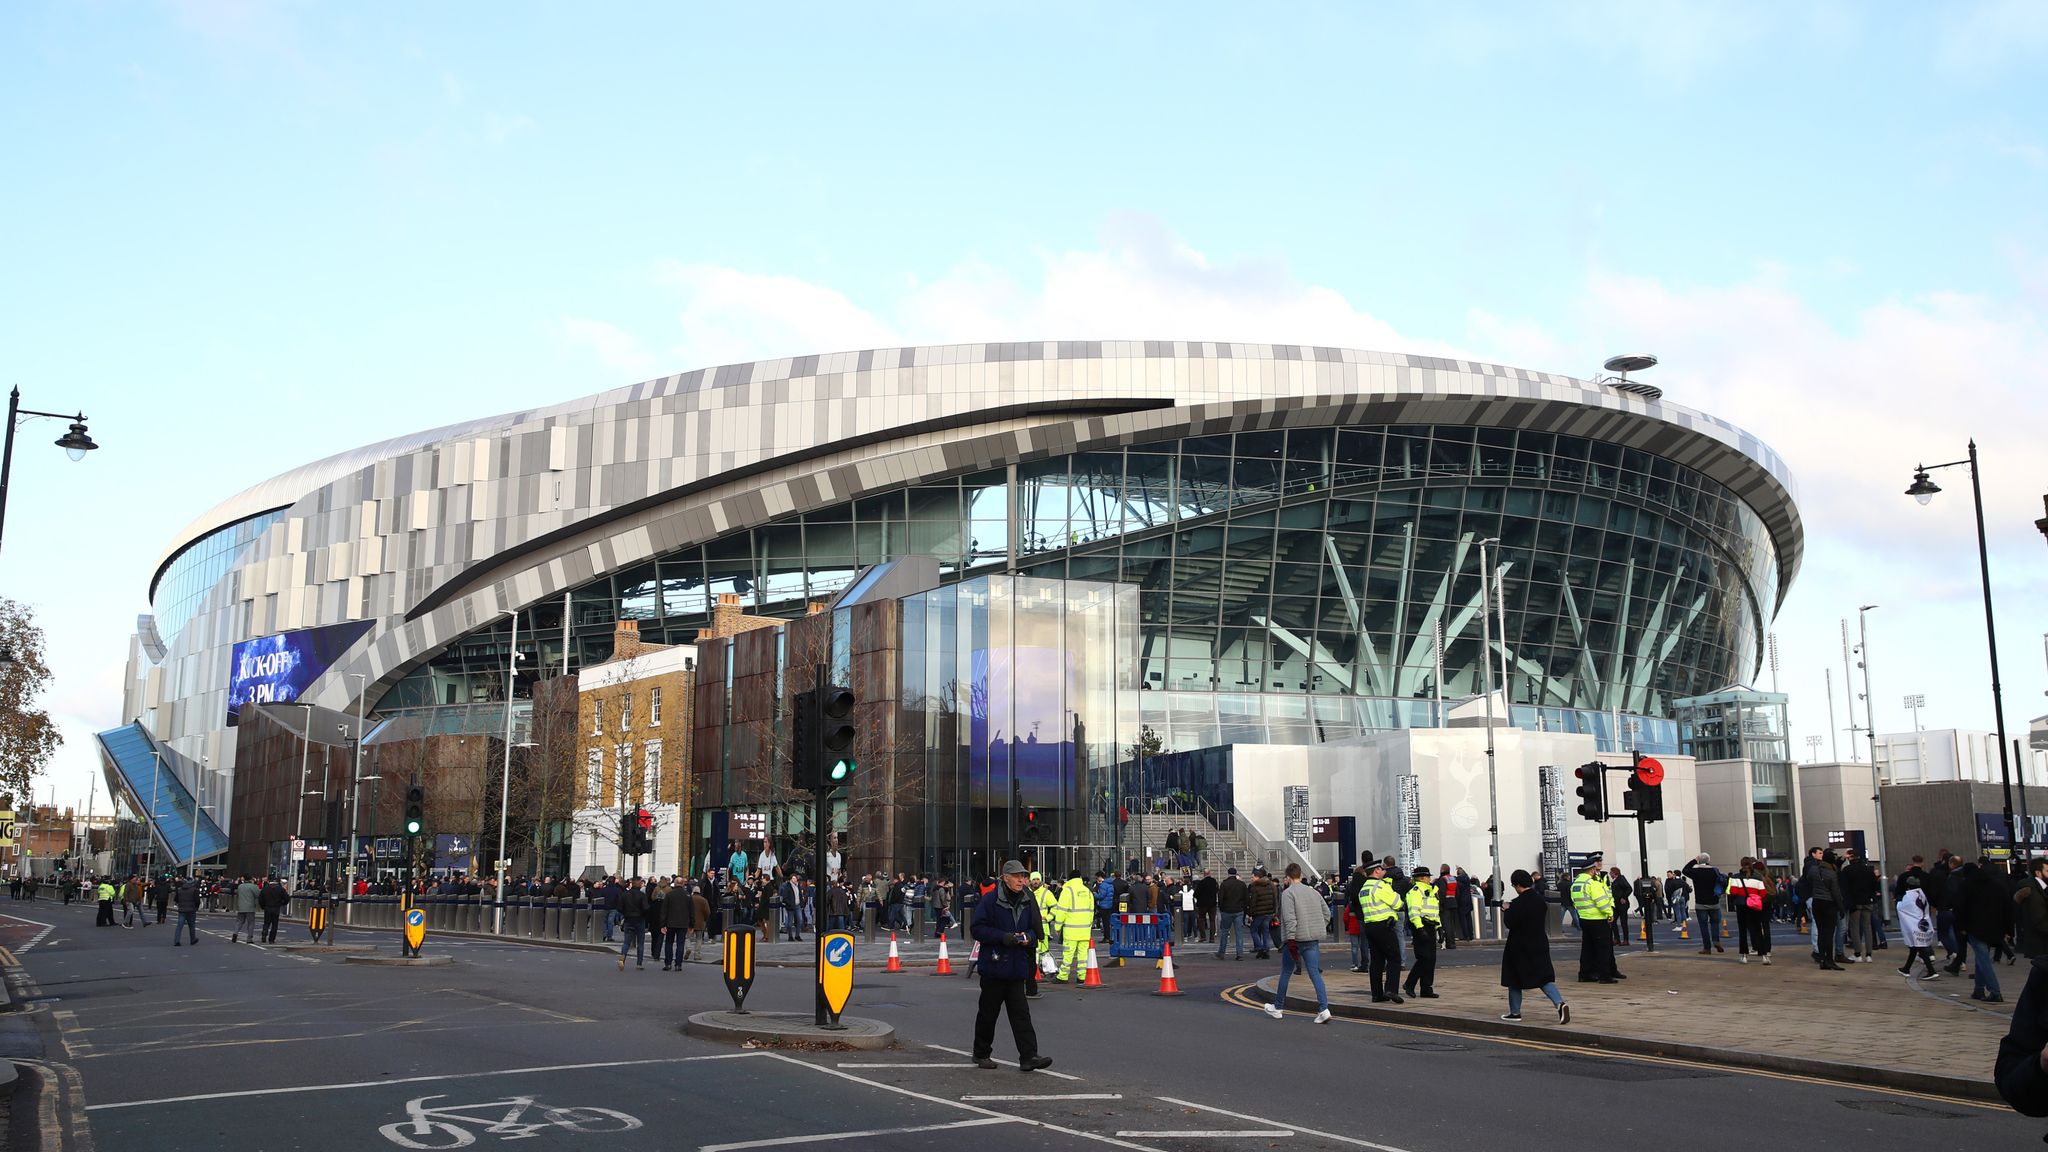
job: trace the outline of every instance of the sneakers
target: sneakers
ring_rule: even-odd
[[[1284,1019],[1284,1012],[1275,1005],[1269,1003],[1263,1006],[1263,1011],[1270,1017],[1276,1019]]]
[[[1328,1022],[1331,1017],[1331,1011],[1327,1008],[1323,1008],[1317,1013],[1312,1022],[1316,1024],[1324,1024]]]
[[[1940,978],[1940,973],[1932,970],[1929,970],[1922,975],[1921,979],[1932,981]]]
[[[1761,964],[1768,966],[1772,964],[1772,957],[1768,954],[1764,954],[1761,958]]]
[[[1560,1003],[1557,1008],[1558,1024],[1567,1026],[1570,1022],[1570,1011],[1568,1003]]]
[[[1739,962],[1745,965],[1749,963],[1749,958],[1746,953],[1739,956]]]
[[[1520,1013],[1504,1013],[1499,1018],[1504,1021],[1511,1022],[1520,1022],[1524,1019]]]

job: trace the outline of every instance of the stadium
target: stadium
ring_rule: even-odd
[[[134,812],[157,811],[157,859],[209,859],[227,850],[232,809],[268,783],[240,773],[243,710],[307,704],[358,743],[388,732],[496,734],[522,724],[537,682],[605,663],[625,620],[650,644],[696,644],[723,603],[754,617],[839,619],[824,656],[857,679],[852,616],[884,572],[893,608],[858,625],[888,630],[889,667],[860,689],[863,709],[888,705],[888,750],[854,787],[888,812],[849,825],[879,860],[928,865],[1017,843],[1021,808],[1055,821],[1046,843],[1100,846],[1121,836],[1103,822],[1136,783],[1119,766],[1149,734],[1185,760],[1218,747],[1342,745],[1379,732],[1436,727],[1492,677],[1504,727],[1677,752],[1673,702],[1753,681],[1767,630],[1799,567],[1803,535],[1790,470],[1766,444],[1722,419],[1666,401],[1655,388],[1435,357],[1292,345],[1087,340],[894,348],[769,360],[682,372],[557,405],[410,434],[304,465],[225,499],[173,538],[148,580],[149,605],[132,643],[124,724],[99,737],[109,781]],[[701,651],[684,859],[714,844],[712,809],[737,812],[773,799],[731,733],[739,642],[724,656]],[[1203,795],[1228,811],[1227,766]],[[782,653],[770,713],[786,706]]]

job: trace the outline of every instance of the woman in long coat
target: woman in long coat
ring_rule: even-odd
[[[1501,983],[1508,991],[1509,1008],[1502,1020],[1520,1022],[1523,989],[1538,988],[1556,1007],[1558,1024],[1569,1024],[1569,1008],[1558,989],[1549,950],[1546,903],[1541,893],[1532,891],[1533,879],[1526,870],[1516,870],[1510,879],[1518,895],[1507,906],[1502,920],[1507,932],[1502,961]]]

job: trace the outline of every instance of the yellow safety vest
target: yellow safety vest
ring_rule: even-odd
[[[1040,914],[1042,931],[1038,944],[1038,951],[1043,952],[1048,948],[1052,931],[1061,925],[1054,912],[1057,905],[1057,899],[1049,886],[1041,883],[1039,887],[1033,890],[1034,899]]]
[[[1417,928],[1423,928],[1425,924],[1434,925],[1440,922],[1438,896],[1433,886],[1425,881],[1418,881],[1410,889],[1406,897],[1408,923]]]
[[[1402,902],[1391,881],[1380,879],[1367,881],[1359,896],[1360,918],[1363,923],[1378,923],[1394,919],[1400,914]]]
[[[1062,931],[1090,927],[1094,920],[1095,904],[1093,893],[1084,881],[1070,878],[1062,887],[1058,897],[1056,910],[1057,922]]]
[[[111,884],[102,882],[99,886],[97,892],[97,898],[102,901],[112,901],[115,897],[115,891]]]
[[[1570,891],[1571,901],[1580,920],[1611,920],[1613,912],[1613,894],[1611,886],[1604,877],[1591,876],[1582,873],[1573,880]]]

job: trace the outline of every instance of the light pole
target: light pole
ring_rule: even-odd
[[[1805,740],[1809,747],[1809,763],[1817,763],[1818,748],[1823,738],[1818,735],[1808,735]]]
[[[15,386],[10,393],[4,450],[0,450],[0,531],[4,531],[5,511],[11,473],[11,461],[16,431],[23,418],[49,418],[71,421],[67,434],[53,442],[65,450],[72,461],[82,461],[86,453],[98,447],[87,432],[86,418],[82,412],[73,415],[20,408],[19,388]]]
[[[188,877],[196,877],[196,842],[200,812],[211,812],[217,810],[215,805],[196,804],[194,817],[192,824],[191,844],[188,853]]]
[[[1489,802],[1489,829],[1493,896],[1495,911],[1493,916],[1496,937],[1501,935],[1501,917],[1497,910],[1501,880],[1500,834],[1498,808],[1491,649],[1491,607],[1489,603],[1493,574],[1489,561],[1489,546],[1499,544],[1498,538],[1487,538],[1480,541],[1482,651],[1480,655],[1485,716],[1486,756]]]
[[[360,813],[361,745],[364,733],[364,701],[367,691],[367,674],[351,673],[344,676],[345,681],[351,679],[361,681],[358,691],[356,725],[352,742],[352,757],[348,873],[351,881],[360,851]],[[353,882],[348,885],[350,891],[349,900],[352,904]]]
[[[1879,903],[1880,923],[1891,915],[1889,885],[1882,882],[1885,875],[1886,846],[1881,800],[1881,783],[1877,751],[1874,715],[1875,698],[1871,691],[1870,654],[1868,647],[1867,613],[1879,606],[1863,605],[1859,607],[1859,661],[1864,681],[1865,724],[1871,752],[1872,797],[1875,819],[1877,873],[1880,879]]]
[[[292,848],[304,841],[303,832],[304,798],[310,791],[306,788],[309,781],[309,761],[311,737],[311,718],[313,706],[309,701],[299,705],[302,709],[302,769],[301,790],[296,800],[295,828]],[[287,873],[293,882],[292,887],[296,890],[299,870],[297,865],[302,862],[288,859]]]
[[[1991,677],[1994,717],[1998,738],[2001,778],[2003,789],[2003,815],[2008,835],[2008,850],[2013,850],[2018,844],[2006,733],[2002,709],[2002,690],[1997,653],[1992,595],[1979,471],[1977,446],[1972,438],[1966,459],[1930,466],[1916,465],[1913,482],[1905,492],[1924,506],[1941,490],[1929,477],[1930,470],[1964,465],[1968,466],[1972,485]]]
[[[501,798],[500,829],[495,866],[497,882],[494,904],[494,933],[502,934],[507,860],[506,856],[509,807],[509,779],[513,742],[513,703],[516,685],[517,645],[517,609],[507,610],[511,623],[511,640],[509,648],[504,704],[505,714],[504,757],[501,778]]]
[[[158,801],[161,777],[164,767],[161,751],[153,747],[151,753],[156,762],[156,774],[153,778],[149,825],[149,854],[150,858],[149,871],[154,873],[154,846],[159,837],[158,820]]]

